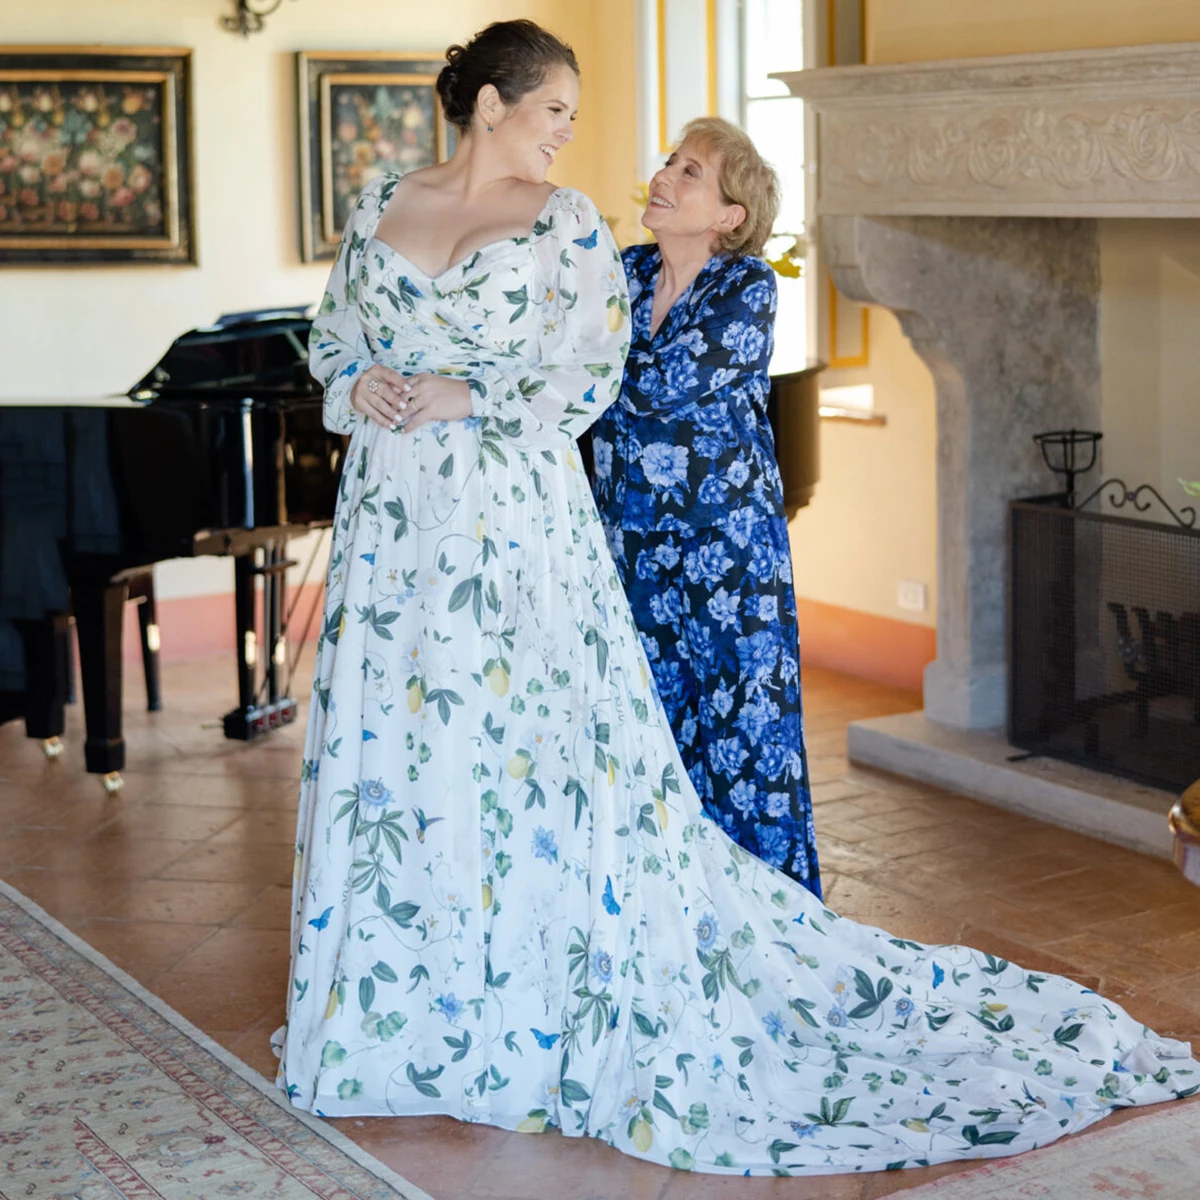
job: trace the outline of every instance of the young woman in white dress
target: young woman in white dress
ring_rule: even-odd
[[[573,441],[615,397],[629,340],[628,303],[620,259],[608,229],[588,197],[544,182],[556,152],[569,141],[579,87],[574,56],[561,42],[529,22],[501,22],[449,53],[438,86],[447,117],[462,133],[450,163],[368,182],[349,222],[311,340],[311,370],[325,383],[327,425],[351,435],[338,504],[302,776],[287,1024],[278,1037],[281,1085],[298,1106],[326,1115],[443,1114],[517,1130],[598,1136],[630,1154],[680,1168],[740,1174],[869,1170],[1023,1151],[1095,1122],[1114,1108],[1188,1095],[1198,1082],[1186,1046],[1155,1036],[1113,1004],[1065,979],[1041,976],[961,946],[925,946],[838,918],[808,891],[738,848],[706,818],[670,735]]]

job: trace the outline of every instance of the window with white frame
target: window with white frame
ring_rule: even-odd
[[[804,66],[804,0],[742,0],[742,123],[763,156],[776,168],[782,187],[782,205],[775,228],[776,236],[768,244],[766,256],[778,263],[799,240],[801,249],[806,226],[805,215],[804,102],[792,96],[784,83],[769,77],[774,72],[799,70]],[[772,371],[776,374],[801,369],[807,361],[806,280],[778,275],[779,306]]]
[[[804,260],[787,256],[796,245],[804,246],[806,190],[803,101],[791,96],[785,84],[769,77],[774,72],[799,70],[805,66],[805,0],[639,0],[642,96],[639,124],[639,158],[642,181],[648,180],[664,159],[668,141],[694,116],[715,111],[745,128],[765,158],[774,166],[781,180],[782,208],[765,255],[776,265],[779,300],[773,374],[804,368],[808,359],[807,279],[789,276]]]

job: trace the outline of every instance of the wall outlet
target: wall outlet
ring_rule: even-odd
[[[911,580],[901,580],[898,585],[897,594],[897,604],[900,609],[917,612],[926,612],[928,605],[928,592],[927,587],[923,582]]]

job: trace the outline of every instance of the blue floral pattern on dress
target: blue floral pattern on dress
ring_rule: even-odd
[[[709,816],[740,845],[821,895],[803,732],[795,597],[782,492],[766,410],[776,297],[773,270],[760,258],[714,256],[652,337],[649,325],[660,258],[655,246],[636,246],[622,254],[630,289],[632,342],[619,401],[598,420],[591,437],[597,502],[684,764]]]

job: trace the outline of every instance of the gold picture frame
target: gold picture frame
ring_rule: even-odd
[[[308,262],[332,259],[336,254],[344,225],[361,188],[383,170],[410,170],[447,159],[453,151],[453,130],[446,124],[434,85],[445,59],[433,52],[299,52],[297,56],[298,82],[302,260]]]
[[[50,46],[0,46],[0,265],[28,266],[125,262],[196,264],[191,146],[191,50],[177,48]]]
[[[832,277],[826,271],[829,348],[827,357],[829,370],[867,368],[870,364],[870,307],[845,299],[837,289]],[[869,13],[866,0],[826,0],[826,66],[857,65],[864,63],[867,42]]]

